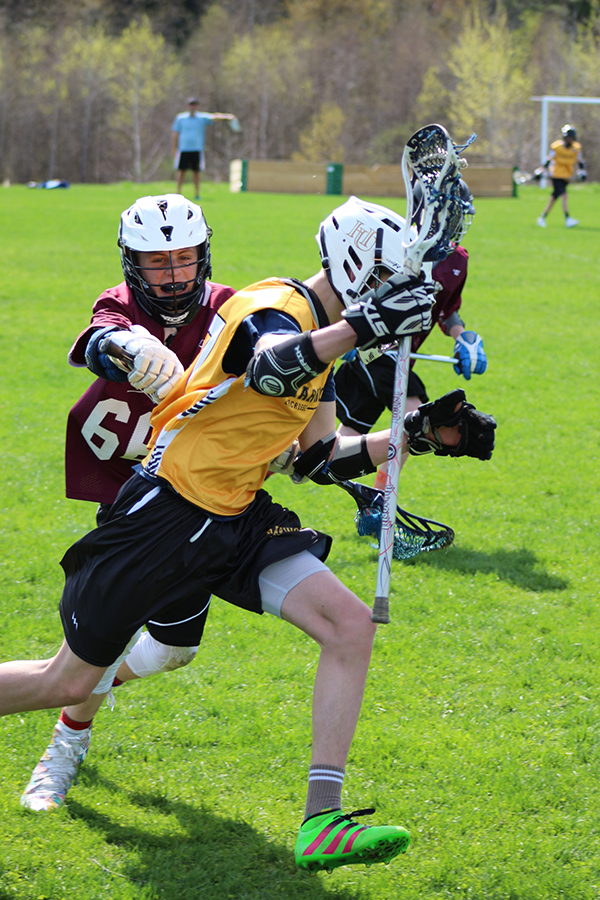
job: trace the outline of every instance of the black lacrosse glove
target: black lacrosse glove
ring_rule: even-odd
[[[362,295],[355,304],[345,309],[342,314],[357,334],[356,348],[366,349],[384,343],[394,342],[408,335],[430,331],[432,327],[432,317],[431,310],[435,300],[433,283],[401,273],[391,275],[388,281]]]
[[[420,455],[432,452],[436,455],[458,457],[465,455],[483,460],[490,460],[494,448],[496,423],[494,418],[477,410],[473,405],[467,402],[465,392],[458,388],[436,400],[422,405],[415,411],[407,414],[404,421],[404,429],[407,435],[410,454]],[[458,427],[461,437],[459,444],[453,448],[443,444],[437,430],[440,426]]]

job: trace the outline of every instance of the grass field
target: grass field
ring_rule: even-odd
[[[345,788],[346,809],[376,805],[377,820],[409,826],[413,841],[408,853],[387,867],[349,868],[311,878],[295,869],[292,850],[303,810],[309,747],[309,704],[317,655],[312,643],[278,620],[248,615],[215,600],[199,658],[187,669],[120,689],[114,711],[103,709],[97,718],[91,752],[64,810],[45,816],[20,809],[19,796],[52,731],[57,711],[8,716],[0,721],[1,797],[0,900],[55,900],[60,897],[115,900],[297,900],[463,900],[596,900],[600,894],[600,722],[599,499],[600,328],[595,308],[600,296],[600,184],[571,186],[571,212],[582,224],[568,231],[557,207],[543,231],[535,223],[547,195],[534,186],[521,187],[519,199],[478,199],[475,221],[465,242],[472,258],[463,307],[464,320],[484,337],[489,371],[465,385],[448,366],[419,363],[431,397],[464,385],[471,400],[498,419],[497,448],[492,461],[412,459],[400,480],[401,505],[453,525],[458,537],[450,549],[394,566],[391,624],[379,629],[363,713],[350,757]],[[122,280],[116,240],[119,213],[141,190],[133,184],[73,187],[66,192],[0,188],[3,277],[0,282],[0,444],[2,451],[0,599],[0,660],[51,656],[63,639],[57,609],[62,583],[59,559],[70,544],[93,525],[94,507],[63,498],[63,443],[67,411],[90,382],[89,372],[68,368],[66,355],[101,290]],[[269,275],[309,276],[317,270],[316,226],[337,200],[323,196],[230,194],[226,185],[205,184],[203,206],[213,228],[214,279],[239,287]],[[369,539],[356,536],[353,501],[335,487],[297,486],[275,477],[268,483],[276,498],[296,508],[304,522],[334,534],[330,567],[364,599],[373,598],[377,557]],[[451,353],[452,343],[437,331],[424,346],[428,353]],[[154,183],[143,190],[155,194],[172,186]],[[402,213],[403,200],[387,202]]]

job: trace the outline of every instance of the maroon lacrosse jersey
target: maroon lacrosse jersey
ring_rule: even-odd
[[[126,382],[120,383],[97,378],[71,410],[67,422],[65,465],[66,469],[66,497],[110,504],[114,501],[121,486],[130,477],[132,466],[147,455],[146,443],[151,434],[150,417],[154,406],[149,397]],[[102,293],[94,305],[90,326],[80,334],[69,353],[69,364],[78,367],[85,366],[85,349],[93,331],[109,326],[127,329],[133,324],[141,325],[163,342],[165,329],[140,307],[125,282]],[[217,309],[235,293],[234,288],[207,282],[201,308],[191,323],[180,329],[169,345],[186,369],[192,363]]]
[[[468,253],[463,247],[457,246],[453,253],[434,267],[432,277],[434,282],[441,284],[442,288],[435,296],[435,303],[432,309],[432,326],[437,322],[442,330],[446,334],[444,325],[447,318],[453,313],[459,311],[462,301],[462,291],[467,277]],[[416,352],[426,339],[430,331],[413,335],[411,343],[411,352]]]

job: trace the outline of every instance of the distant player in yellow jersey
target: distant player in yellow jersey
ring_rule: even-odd
[[[549,169],[549,173],[552,180],[553,190],[547,205],[542,214],[537,220],[539,227],[546,227],[546,218],[556,201],[560,196],[565,218],[565,223],[567,228],[575,227],[579,221],[571,217],[568,210],[567,187],[568,183],[572,178],[577,164],[578,170],[578,180],[585,180],[586,176],[585,164],[581,154],[581,145],[576,139],[576,130],[572,125],[566,124],[561,130],[562,138],[552,143],[548,158],[544,164],[544,168]]]
[[[312,753],[304,818],[297,838],[295,854],[298,867],[312,871],[351,864],[387,862],[407,849],[411,837],[401,825],[364,826],[342,812],[341,795],[347,757],[359,716],[375,631],[368,606],[347,588],[325,564],[332,538],[300,523],[296,514],[274,502],[263,486],[271,460],[298,439],[301,451],[295,471],[323,485],[373,472],[388,454],[389,431],[342,437],[336,435],[333,362],[354,347],[367,348],[430,329],[434,285],[403,274],[402,218],[390,210],[351,197],[322,223],[318,236],[322,266],[307,282],[272,278],[237,293],[219,308],[196,358],[152,415],[151,450],[137,473],[123,486],[103,525],[76,542],[61,560],[67,578],[60,608],[66,641],[52,660],[9,662],[0,666],[0,715],[84,702],[142,623],[151,631],[170,625],[180,628],[182,645],[195,645],[211,594],[250,612],[279,616],[313,638],[320,649],[312,705]],[[413,453],[491,458],[496,422],[465,402],[464,392],[456,391],[409,414],[405,422],[405,444]]]

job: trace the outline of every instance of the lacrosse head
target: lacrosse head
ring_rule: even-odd
[[[316,239],[320,249],[321,261],[331,286],[342,303],[347,307],[356,302],[356,298],[394,273],[402,271],[404,255],[403,234],[405,230],[405,221],[403,217],[389,209],[351,196],[344,204],[336,209],[322,222]],[[411,229],[415,237],[417,232]]]
[[[179,194],[167,194],[160,196],[148,196],[140,198],[122,214],[118,241],[125,280],[141,307],[155,320],[167,327],[180,327],[191,322],[201,306],[204,295],[205,283],[211,272],[210,237],[212,233],[206,222],[201,208]],[[181,281],[180,268],[174,264],[173,252],[196,247],[198,260],[195,277],[190,281]],[[138,257],[139,252],[159,252],[168,254],[166,264],[140,267]],[[171,271],[172,279],[170,284],[161,284],[162,292],[169,290],[172,295],[158,296],[149,273]]]
[[[439,261],[452,253],[458,244],[460,244],[470,227],[476,211],[473,202],[473,197],[466,182],[460,177],[458,184],[460,216],[456,218],[456,225],[454,233],[450,234],[450,223],[444,231],[444,237],[447,241],[447,246],[443,246],[441,240],[435,251]],[[413,203],[412,224],[419,229],[424,213],[424,197],[423,190],[419,181],[415,181],[413,188]],[[441,256],[444,250],[446,255]]]
[[[396,511],[393,546],[393,558],[403,560],[412,558],[420,553],[443,549],[452,543],[455,535],[453,529],[442,523],[410,513],[398,506]],[[358,534],[362,536],[374,536],[379,544],[381,533],[384,501],[382,491],[367,486],[359,482],[346,481],[339,484],[354,498],[358,508],[355,519]]]
[[[447,256],[453,243],[462,233],[464,215],[470,210],[471,217],[474,210],[472,201],[465,201],[461,195],[460,169],[466,166],[466,161],[458,158],[457,150],[466,148],[475,138],[474,134],[466,144],[460,147],[454,144],[445,128],[440,125],[435,124],[423,127],[411,137],[404,150],[402,160],[402,169],[407,192],[407,222],[412,222],[418,215],[418,235],[415,240],[405,228],[404,244],[406,253],[404,269],[413,274],[418,272],[423,261],[439,262]],[[422,208],[419,215],[418,204]]]

